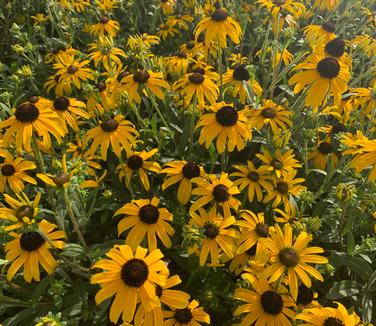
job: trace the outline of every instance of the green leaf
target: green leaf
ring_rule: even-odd
[[[6,265],[9,261],[8,260],[0,259],[0,267],[2,265]]]
[[[85,255],[85,249],[80,245],[72,243],[68,244],[67,243],[63,249],[62,254],[62,255],[68,257],[73,258],[84,257]]]
[[[23,310],[12,317],[4,321],[4,325],[7,326],[16,326],[20,324],[22,322],[27,319],[32,319],[33,312],[35,311],[34,308],[31,307],[24,310]]]
[[[367,280],[372,276],[373,270],[370,264],[363,259],[358,257],[352,256],[349,254],[341,252],[331,251],[330,263],[337,269],[342,268],[340,267],[345,266],[352,271],[365,280]]]
[[[347,280],[343,280],[335,283],[329,291],[327,295],[326,296],[327,299],[331,300],[335,300],[344,298],[358,294],[362,288],[360,284],[355,281]]]
[[[46,276],[37,286],[33,292],[31,299],[31,304],[34,309],[36,305],[37,304],[39,299],[44,291],[46,290],[50,283],[51,278],[50,276]]]
[[[373,298],[369,295],[367,294],[363,296],[362,301],[362,318],[364,322],[370,322],[372,321],[373,309]]]

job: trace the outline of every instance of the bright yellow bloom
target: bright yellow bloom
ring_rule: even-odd
[[[111,37],[115,37],[117,33],[120,29],[120,25],[117,21],[113,20],[106,16],[102,16],[100,20],[97,24],[90,25],[88,28],[90,34],[97,36],[103,36],[108,35]]]
[[[318,145],[313,150],[308,153],[307,157],[308,161],[313,159],[313,163],[314,167],[325,171],[327,166],[329,158],[333,167],[335,167],[336,166],[338,162],[338,158],[335,152],[333,147],[329,142],[325,141],[322,141],[318,143]]]
[[[186,308],[182,309],[175,309],[172,311],[163,311],[163,316],[165,320],[165,325],[174,326],[198,326],[202,323],[206,324],[210,324],[210,316],[204,311],[202,307],[199,307],[199,302],[193,299]]]

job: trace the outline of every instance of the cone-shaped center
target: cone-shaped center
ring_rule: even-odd
[[[143,285],[147,279],[149,274],[149,270],[147,265],[143,260],[134,258],[128,261],[122,266],[121,273],[121,277],[125,284],[131,287],[139,287]]]
[[[196,72],[192,73],[191,73],[188,78],[191,83],[196,84],[198,85],[203,83],[204,82],[204,78],[203,74]]]
[[[265,291],[261,296],[261,305],[264,311],[269,314],[273,315],[277,315],[282,312],[283,308],[283,300],[280,294],[277,293],[273,291]]]
[[[157,223],[158,220],[160,215],[158,208],[150,204],[147,204],[140,208],[139,213],[139,217],[141,221],[147,224],[153,224]]]
[[[244,64],[242,64],[237,66],[236,66],[233,72],[233,77],[235,80],[242,81],[247,81],[250,79],[250,75],[246,68]]]
[[[22,234],[20,238],[20,245],[23,250],[30,252],[35,251],[45,243],[45,240],[40,233],[35,231],[30,231],[32,232],[27,232]]]
[[[291,267],[296,266],[299,262],[300,257],[299,256],[298,252],[292,247],[285,247],[279,251],[278,256],[281,263],[287,267]]]
[[[345,325],[341,320],[334,317],[330,317],[328,318],[324,321],[323,326],[345,326]]]
[[[118,128],[119,124],[116,120],[112,118],[102,122],[101,125],[102,130],[106,132],[112,132],[116,130]]]
[[[205,231],[204,233],[208,238],[212,239],[217,238],[215,237],[219,234],[219,230],[218,227],[214,224],[210,223],[206,223],[204,226]]]
[[[144,162],[142,157],[138,155],[133,155],[128,158],[127,163],[128,167],[133,170],[137,170],[143,167],[143,162]]]
[[[15,116],[18,121],[23,122],[32,122],[36,120],[39,116],[39,109],[34,104],[30,103],[25,103],[18,105],[15,112]]]
[[[11,164],[4,164],[1,168],[1,174],[4,176],[12,176],[16,171],[13,165]]]
[[[146,71],[141,70],[134,74],[133,77],[134,82],[141,84],[143,84],[147,82],[150,77],[150,74]]]
[[[318,146],[318,151],[321,153],[326,155],[331,153],[333,152],[333,148],[332,148],[331,144],[330,144],[327,142],[321,142]]]
[[[186,309],[176,309],[175,312],[175,318],[181,325],[187,324],[191,321],[193,317],[190,309],[188,308],[184,308]]]
[[[217,122],[221,125],[226,127],[235,125],[237,123],[238,119],[238,114],[236,110],[231,106],[224,106],[217,111],[215,115],[216,119]]]
[[[228,15],[227,11],[222,8],[219,8],[215,10],[211,16],[212,20],[216,22],[222,22],[226,20],[228,16]]]
[[[63,96],[61,96],[56,98],[55,98],[53,102],[53,105],[56,110],[63,111],[67,110],[70,104],[70,103],[69,99]]]
[[[228,191],[228,187],[224,185],[220,184],[218,185],[217,185],[213,188],[213,192],[212,193],[216,201],[221,202],[227,201],[228,200],[230,196]]]
[[[257,234],[261,237],[267,237],[269,232],[269,228],[267,224],[262,223],[258,223],[256,226],[255,230]]]
[[[326,44],[325,49],[326,52],[330,55],[336,57],[340,57],[344,54],[345,50],[345,41],[340,38],[335,38]]]
[[[261,114],[264,118],[271,119],[275,117],[276,117],[276,110],[273,108],[264,108],[263,110],[262,108]]]
[[[199,165],[198,165],[194,163],[187,163],[183,166],[182,171],[182,172],[185,178],[189,179],[189,180],[195,177],[199,177],[201,172],[200,169]]]
[[[330,79],[337,77],[340,71],[340,66],[338,62],[335,58],[329,57],[322,59],[317,65],[317,70],[322,77]]]

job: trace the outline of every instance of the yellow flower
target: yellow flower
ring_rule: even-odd
[[[228,174],[223,172],[222,172],[219,178],[215,174],[210,174],[203,178],[199,177],[191,179],[193,180],[191,181],[199,186],[192,191],[192,195],[197,195],[202,196],[194,202],[190,208],[190,211],[193,212],[199,208],[204,206],[210,203],[211,204],[216,207],[222,207],[224,213],[224,217],[228,217],[232,215],[230,209],[237,211],[240,205],[240,201],[233,196],[240,193],[238,189],[228,178]]]
[[[310,25],[304,28],[303,31],[306,39],[310,46],[312,47],[315,45],[320,45],[325,44],[336,38],[335,29],[335,25],[329,22],[326,22],[321,25]]]
[[[223,48],[227,48],[227,42],[226,37],[229,36],[234,44],[240,44],[240,36],[242,32],[239,23],[234,20],[233,18],[229,17],[228,13],[225,9],[220,7],[218,1],[215,6],[215,10],[210,17],[206,17],[201,20],[196,27],[195,32],[195,37],[196,41],[202,32],[205,32],[205,43],[206,47],[210,46],[211,42],[217,43],[219,47]]]
[[[336,9],[340,2],[340,0],[315,0],[314,4],[313,5],[313,9],[317,8],[321,10],[325,10],[332,11],[335,9]]]
[[[277,207],[282,202],[286,211],[290,211],[292,209],[290,201],[290,196],[298,196],[306,187],[298,184],[306,180],[303,178],[294,178],[297,172],[295,172],[290,175],[285,175],[287,176],[281,178],[273,177],[274,187],[273,191],[268,192],[264,199],[264,204],[272,200],[273,200],[272,207]]]
[[[204,311],[202,307],[199,307],[198,301],[192,300],[186,308],[182,309],[175,309],[172,311],[163,311],[163,316],[165,320],[165,325],[174,326],[197,326],[202,324],[200,323],[210,324],[210,316]]]
[[[288,176],[291,174],[296,173],[295,169],[301,167],[301,164],[295,158],[292,148],[284,153],[282,153],[278,148],[273,155],[266,150],[264,150],[260,153],[256,154],[257,158],[259,158],[269,169],[269,171],[273,172],[278,178]]]
[[[164,15],[169,15],[173,13],[174,8],[176,4],[176,0],[160,0],[160,7]]]
[[[36,186],[36,180],[28,175],[26,171],[35,169],[36,167],[35,163],[31,161],[24,160],[21,156],[14,159],[10,152],[6,151],[0,151],[0,157],[4,157],[4,161],[0,165],[0,193],[5,193],[6,185],[8,184],[14,193],[19,193],[23,191],[24,187],[24,182],[30,183]]]
[[[325,171],[328,163],[328,159],[330,159],[330,161],[333,167],[337,166],[338,161],[338,157],[334,151],[333,147],[329,142],[325,141],[320,141],[322,142],[319,142],[315,149],[309,152],[307,156],[308,161],[313,159],[313,163],[314,167]]]
[[[5,231],[11,231],[34,223],[39,211],[38,205],[41,197],[41,193],[39,191],[35,197],[33,202],[29,200],[25,193],[17,194],[16,193],[17,199],[10,196],[4,193],[4,199],[7,204],[10,208],[4,207],[0,207],[0,219],[11,221],[12,225],[5,227]]]
[[[99,9],[105,12],[112,10],[116,8],[118,8],[118,0],[98,0],[97,3]]]
[[[166,24],[174,26],[177,26],[182,29],[187,30],[188,30],[189,27],[188,24],[189,23],[193,21],[193,17],[191,15],[187,15],[177,14],[178,15],[174,15],[168,16],[166,23]]]
[[[192,59],[190,59],[186,53],[182,52],[179,52],[175,54],[166,58],[165,59],[165,65],[167,70],[173,73],[181,74],[185,74],[189,66],[189,65],[192,61]]]
[[[240,102],[244,104],[247,99],[248,88],[253,92],[248,95],[252,98],[254,93],[258,97],[262,96],[263,91],[260,85],[249,73],[244,64],[239,64],[234,69],[230,69],[225,73],[223,75],[223,85],[228,85],[231,91],[231,95],[235,98],[239,96]]]
[[[4,257],[12,263],[7,272],[7,279],[11,281],[19,269],[23,266],[23,277],[29,284],[33,279],[39,282],[40,278],[39,263],[48,274],[52,274],[57,265],[56,261],[49,251],[49,249],[54,248],[62,249],[65,244],[61,239],[65,238],[65,233],[62,231],[53,231],[56,227],[56,225],[43,220],[38,223],[38,230],[25,231],[20,234],[12,232],[10,234],[14,239],[9,242],[5,245],[6,257]]]
[[[137,303],[140,302],[143,306],[146,312],[150,311],[155,307],[160,305],[156,292],[156,286],[165,286],[168,273],[168,269],[161,259],[163,255],[159,249],[152,251],[147,255],[147,249],[138,246],[134,253],[129,245],[118,245],[105,254],[110,259],[102,259],[94,264],[93,268],[100,268],[106,270],[91,277],[91,284],[100,284],[101,288],[97,293],[95,297],[97,305],[114,296],[115,297],[111,305],[109,318],[113,323],[117,323],[121,314],[123,322],[131,322],[134,317]]]
[[[198,177],[203,177],[205,174],[203,167],[197,164],[192,162],[182,161],[173,161],[165,164],[159,173],[166,173],[166,177],[164,182],[161,187],[162,191],[164,191],[169,187],[174,184],[180,182],[177,193],[177,198],[180,204],[186,205],[191,197],[192,188],[192,184],[191,179]]]
[[[250,109],[247,107],[239,111],[238,111],[230,104],[223,102],[221,102],[214,105],[209,108],[212,112],[207,114],[202,115],[195,128],[195,129],[202,128],[200,133],[199,142],[201,144],[205,143],[207,149],[216,137],[216,147],[219,154],[227,150],[230,152],[234,151],[235,149],[240,150],[244,149],[247,141],[251,140],[252,136],[252,133],[248,125],[249,121]]]
[[[201,239],[201,245],[199,249],[200,252],[199,259],[200,266],[204,266],[210,253],[211,263],[212,266],[219,266],[222,256],[222,252],[226,257],[231,258],[233,257],[236,250],[235,241],[238,236],[238,234],[236,230],[229,228],[234,225],[236,221],[234,216],[229,216],[224,218],[219,214],[217,212],[216,207],[212,207],[208,212],[201,208],[198,209],[197,213],[192,211],[190,212],[191,218],[188,225],[194,226],[198,228],[202,228],[204,231],[205,238]],[[195,244],[189,251],[194,252],[198,249]]]
[[[131,74],[125,77],[121,80],[122,88],[128,95],[128,100],[130,104],[134,101],[137,103],[141,103],[141,98],[139,94],[139,88],[145,96],[149,96],[149,92],[150,92],[163,101],[164,97],[164,94],[161,88],[168,89],[171,87],[163,78],[163,74],[160,72],[156,72],[141,70],[133,74]]]
[[[29,152],[31,151],[31,141],[34,136],[34,132],[38,136],[42,137],[42,141],[47,149],[51,147],[51,141],[50,134],[52,134],[57,140],[60,143],[65,133],[64,129],[58,116],[48,106],[48,102],[44,99],[33,96],[30,100],[19,105],[16,108],[13,115],[9,118],[0,122],[0,128],[7,128],[3,137],[3,145],[6,146],[14,142],[18,151],[20,152],[24,149]]]
[[[108,148],[110,144],[115,154],[120,158],[122,150],[131,151],[131,146],[135,146],[136,138],[139,134],[134,128],[133,124],[127,120],[122,115],[118,115],[113,118],[107,119],[101,122],[100,125],[89,130],[86,134],[83,143],[84,147],[92,138],[93,141],[88,151],[88,155],[94,155],[98,147],[101,146],[101,158],[106,161]]]
[[[187,74],[176,82],[173,87],[175,92],[176,92],[183,97],[184,103],[186,105],[192,104],[192,98],[197,101],[198,105],[202,107],[205,105],[206,99],[210,104],[214,105],[218,97],[219,91],[218,87],[214,81],[218,79],[219,75],[213,72],[208,69],[203,69],[199,68],[194,72]]]
[[[146,191],[150,191],[150,183],[148,178],[145,172],[147,170],[158,173],[160,170],[160,165],[156,162],[146,161],[151,157],[157,153],[158,149],[154,149],[148,152],[144,151],[138,152],[130,151],[132,152],[127,152],[127,162],[118,166],[116,170],[119,174],[119,179],[126,179],[126,184],[128,187],[128,181],[129,183],[134,172],[138,172],[140,180],[142,185]]]
[[[319,271],[307,264],[324,264],[328,263],[328,259],[317,254],[325,252],[321,247],[307,247],[307,244],[314,239],[312,235],[302,231],[293,242],[293,229],[287,222],[283,227],[283,233],[278,224],[268,230],[272,238],[265,239],[265,242],[271,253],[270,261],[271,265],[262,273],[262,277],[268,278],[270,283],[277,281],[280,277],[288,279],[290,293],[295,301],[298,295],[298,279],[309,289],[312,285],[309,275],[323,282],[323,278]]]
[[[258,201],[262,201],[263,197],[263,189],[269,192],[271,191],[273,187],[269,180],[269,168],[266,166],[255,167],[252,161],[247,161],[247,167],[238,165],[233,165],[234,168],[240,172],[235,172],[231,174],[230,173],[230,177],[239,177],[234,181],[234,185],[238,187],[241,193],[244,189],[248,187],[248,200],[251,204],[256,196]]]
[[[56,75],[58,79],[57,84],[60,84],[63,93],[70,94],[72,91],[72,83],[77,89],[81,89],[81,82],[88,80],[94,80],[93,71],[89,68],[85,67],[89,62],[89,60],[84,60],[81,62],[75,60],[74,55],[62,54],[59,58],[59,62],[54,64],[53,67],[57,70]],[[47,90],[51,90],[50,86]],[[55,93],[58,95],[63,95],[59,94]]]
[[[295,70],[301,70],[289,79],[289,84],[295,84],[294,91],[295,94],[299,93],[304,89],[308,88],[305,103],[315,109],[325,101],[331,93],[334,98],[334,104],[340,103],[342,95],[348,88],[347,82],[349,81],[350,77],[349,67],[342,62],[342,61],[332,57],[326,57],[321,49],[316,49],[317,52],[313,54],[303,63],[296,66]]]
[[[306,309],[301,313],[294,318],[298,320],[305,321],[300,325],[313,326],[338,325],[349,326],[353,326],[360,325],[357,317],[355,313],[349,314],[345,307],[340,303],[336,302],[338,308],[326,307],[312,308]]]
[[[115,37],[117,33],[120,30],[120,26],[118,22],[114,20],[111,20],[110,18],[106,16],[102,16],[97,24],[90,25],[88,29],[91,35],[100,36],[108,35],[111,37]]]
[[[34,25],[38,25],[47,21],[48,20],[48,16],[47,16],[42,13],[39,13],[34,16],[31,16],[31,17],[34,21]]]
[[[247,303],[238,307],[234,312],[234,317],[246,313],[248,314],[241,320],[240,326],[259,325],[272,325],[287,326],[292,325],[288,318],[293,319],[296,313],[290,308],[296,305],[289,295],[286,294],[286,290],[282,287],[275,289],[265,280],[255,280],[252,284],[252,289],[237,288],[234,293],[233,297]]]
[[[174,37],[177,33],[178,35],[178,30],[170,23],[172,22],[167,22],[159,25],[159,31],[157,32],[157,36],[161,38],[162,40],[166,40],[169,37]]]
[[[146,236],[149,250],[153,250],[157,249],[157,236],[165,247],[170,248],[171,246],[171,241],[169,237],[173,235],[175,232],[168,222],[173,221],[173,215],[165,208],[160,208],[158,207],[160,200],[156,197],[154,197],[150,200],[146,199],[134,200],[130,203],[127,203],[115,212],[114,216],[122,214],[127,215],[118,224],[118,235],[122,234],[125,230],[131,229],[128,233],[126,239],[125,244],[130,246],[134,250],[139,246]]]
[[[278,133],[280,129],[286,130],[292,126],[292,122],[289,117],[293,114],[282,106],[275,103],[272,100],[264,99],[262,101],[262,106],[251,110],[250,115],[249,121],[250,125],[260,131],[265,125],[270,125],[271,129],[274,134]]]

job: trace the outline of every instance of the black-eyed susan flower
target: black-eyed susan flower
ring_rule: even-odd
[[[172,309],[185,309],[189,303],[190,295],[182,291],[173,289],[171,288],[181,283],[181,279],[178,275],[174,275],[166,280],[166,285],[162,286],[156,285],[156,294],[161,303],[164,304]],[[163,314],[161,306],[157,306],[152,311],[146,312],[141,303],[139,306],[135,316],[134,323],[137,325],[142,325],[142,323],[146,324],[163,325]]]
[[[295,94],[300,93],[304,88],[308,87],[305,103],[315,109],[317,109],[327,98],[329,94],[333,95],[335,104],[337,104],[341,101],[341,97],[348,87],[347,82],[349,81],[350,77],[349,67],[341,61],[333,57],[326,57],[321,49],[316,49],[316,53],[312,55],[303,63],[296,66],[295,70],[301,70],[289,79],[289,84],[295,85],[294,90]]]
[[[172,311],[163,311],[163,315],[165,320],[165,325],[174,326],[198,326],[204,324],[210,324],[210,316],[205,312],[203,308],[199,306],[199,302],[193,299],[186,308],[182,309],[175,309]]]
[[[251,76],[247,69],[246,70],[245,64],[239,64],[232,69],[228,69],[226,73],[223,74],[223,85],[227,85],[230,87],[232,96],[235,97],[239,97],[241,103],[246,103],[248,89],[247,91],[247,84],[249,87],[256,96],[261,96],[263,92],[262,88],[258,82],[253,78]],[[252,93],[248,95],[252,97]]]
[[[321,10],[326,10],[331,11],[333,10],[339,5],[340,1],[341,0],[315,0],[313,4],[313,9],[317,8]]]
[[[269,171],[275,174],[278,178],[290,175],[290,174],[294,173],[295,169],[302,167],[298,160],[296,160],[292,149],[289,150],[283,153],[278,148],[272,155],[268,150],[264,150],[260,153],[256,154],[257,158],[259,158],[265,165],[269,167]]]
[[[37,173],[37,177],[43,181],[46,184],[53,187],[62,188],[67,188],[72,177],[75,173],[79,166],[79,161],[76,162],[76,166],[72,167],[70,171],[68,171],[66,160],[66,155],[64,154],[61,161],[61,166],[62,170],[55,175],[39,173]]]
[[[259,130],[261,130],[265,125],[269,125],[273,133],[278,133],[280,129],[286,130],[293,125],[290,119],[292,112],[289,111],[282,106],[277,104],[271,100],[267,99],[263,99],[262,104],[260,108],[255,108],[251,110],[250,115],[249,122],[251,126]]]
[[[201,128],[199,140],[199,144],[204,144],[207,149],[216,137],[216,146],[218,153],[223,153],[226,149],[230,152],[234,151],[234,149],[241,150],[245,147],[247,141],[249,141],[252,137],[252,133],[248,125],[249,121],[250,109],[247,107],[238,111],[232,104],[221,102],[210,107],[211,113],[203,114],[197,124],[196,129]]]
[[[290,202],[290,196],[298,196],[302,191],[306,189],[306,187],[299,184],[306,180],[303,178],[295,178],[296,171],[291,174],[280,178],[276,177],[273,177],[274,189],[266,195],[264,199],[264,203],[274,200],[272,206],[275,207],[282,203],[287,211],[292,209]]]
[[[90,7],[91,3],[90,4],[90,0],[59,0],[58,2],[63,6],[66,8],[72,9],[79,13],[81,13],[85,11],[87,7]]]
[[[156,286],[165,286],[168,273],[168,269],[161,259],[163,255],[159,249],[149,252],[145,249],[138,246],[134,253],[129,245],[119,245],[109,250],[105,255],[110,259],[102,259],[94,264],[93,268],[100,268],[106,271],[91,276],[91,284],[100,284],[101,288],[97,293],[95,297],[97,305],[110,298],[115,297],[111,305],[109,318],[113,323],[117,323],[121,315],[124,322],[131,322],[134,317],[137,303],[140,302],[143,306],[146,312],[150,311],[156,306],[160,305],[156,292]]]
[[[271,191],[273,186],[270,182],[269,173],[269,168],[266,166],[255,167],[252,161],[247,161],[247,166],[233,165],[233,167],[239,172],[234,172],[230,174],[230,177],[237,177],[234,182],[234,185],[238,187],[240,192],[242,192],[244,188],[248,188],[248,201],[252,203],[255,198],[259,201],[262,201],[263,197],[263,189],[267,191]]]
[[[317,307],[305,309],[303,312],[298,314],[295,318],[296,319],[304,322],[300,325],[311,326],[325,326],[329,325],[338,326],[354,326],[359,325],[359,320],[358,316],[354,312],[350,314],[342,304],[336,301],[337,306],[336,308],[330,307]]]
[[[156,162],[150,161],[146,161],[157,153],[158,149],[153,149],[148,152],[144,150],[140,152],[135,151],[127,152],[127,156],[126,163],[122,163],[117,167],[117,171],[120,179],[126,179],[130,182],[133,173],[137,172],[139,175],[140,181],[145,190],[150,191],[150,183],[148,177],[145,172],[145,170],[151,171],[157,173],[160,171],[160,165]]]
[[[38,205],[42,194],[38,192],[33,201],[29,200],[26,194],[22,193],[16,195],[17,199],[6,194],[4,196],[5,203],[10,207],[0,207],[0,219],[7,220],[12,224],[9,226],[5,227],[5,231],[11,231],[34,223],[39,211]]]
[[[25,160],[21,157],[14,158],[10,152],[6,151],[0,151],[0,157],[3,157],[4,159],[2,163],[0,163],[0,193],[4,193],[7,185],[16,193],[22,192],[25,186],[24,183],[25,182],[36,185],[36,180],[28,175],[27,171],[35,169],[36,167],[35,163],[31,161]]]
[[[198,177],[203,177],[205,174],[203,167],[197,164],[192,162],[188,162],[183,160],[184,161],[175,161],[166,163],[162,168],[159,173],[166,174],[165,180],[161,187],[162,191],[165,191],[166,189],[174,184],[179,182],[179,185],[177,193],[177,198],[179,202],[184,205],[187,204],[191,196],[192,188],[192,184],[191,179]]]
[[[157,32],[157,36],[161,38],[163,40],[165,40],[170,37],[173,37],[178,34],[178,31],[171,22],[167,22],[159,25],[159,31]]]
[[[160,7],[164,15],[169,15],[173,13],[175,5],[176,5],[176,0],[160,0]]]
[[[77,61],[74,56],[75,55],[63,54],[59,58],[59,62],[55,63],[52,67],[57,71],[55,75],[58,79],[57,84],[59,84],[65,94],[71,94],[72,90],[72,85],[74,85],[77,89],[81,89],[81,82],[88,80],[94,80],[93,72],[90,68],[86,67],[89,63],[89,60]]]
[[[227,41],[226,39],[228,35],[234,44],[240,44],[240,37],[242,32],[239,23],[229,16],[227,10],[220,6],[217,1],[214,12],[208,17],[203,18],[197,25],[195,31],[195,35],[196,41],[201,33],[205,32],[205,43],[206,47],[210,46],[211,42],[217,43],[219,47],[223,48],[227,48]]]
[[[171,248],[171,242],[170,238],[175,232],[169,223],[173,220],[173,215],[165,208],[158,208],[160,200],[156,197],[154,197],[150,200],[146,199],[132,200],[132,202],[126,204],[115,212],[114,217],[121,214],[126,216],[118,223],[118,234],[121,234],[129,229],[132,229],[127,233],[125,244],[130,246],[130,247],[135,250],[147,235],[147,242],[148,246],[151,251],[157,249],[157,236],[166,248]]]
[[[210,256],[210,265],[217,266],[220,264],[222,253],[229,258],[233,257],[236,249],[235,245],[235,241],[238,236],[237,231],[230,227],[235,225],[236,220],[234,216],[229,216],[224,218],[219,214],[217,212],[216,207],[212,207],[207,213],[203,208],[199,208],[196,212],[191,211],[191,218],[189,225],[194,226],[198,228],[202,228],[204,233],[205,238],[201,239],[201,247],[198,249],[196,245],[188,251],[192,252],[199,251],[199,260],[200,266],[204,266],[208,259],[209,254]]]
[[[62,231],[54,231],[56,225],[43,220],[38,223],[38,229],[30,231],[26,230],[19,234],[14,232],[9,233],[14,239],[9,242],[5,245],[6,257],[11,263],[7,273],[7,278],[10,282],[18,271],[23,265],[23,276],[26,281],[30,283],[33,280],[40,282],[40,276],[39,263],[48,274],[52,274],[57,265],[55,258],[51,254],[49,250],[53,248],[62,249],[65,244],[63,240],[66,234]]]
[[[231,209],[237,211],[240,205],[240,201],[233,196],[240,193],[238,189],[229,179],[227,173],[222,172],[219,178],[214,174],[210,174],[205,177],[199,177],[192,179],[192,182],[196,183],[198,187],[194,189],[191,194],[201,196],[191,206],[190,210],[193,211],[210,203],[212,205],[216,207],[222,207],[224,213],[224,217],[228,217],[232,215],[231,213]]]
[[[51,103],[49,108],[57,114],[61,120],[66,130],[67,130],[67,123],[74,131],[78,131],[79,129],[77,121],[79,117],[81,118],[90,119],[90,114],[86,110],[86,106],[84,102],[77,100],[74,98],[68,98],[64,96],[59,96],[54,99]]]
[[[0,128],[7,128],[3,137],[3,142],[4,146],[7,146],[14,142],[18,151],[20,152],[24,149],[29,152],[31,151],[31,141],[34,134],[41,137],[46,148],[51,148],[51,141],[50,134],[52,134],[57,140],[60,143],[65,133],[64,129],[57,114],[52,111],[48,106],[47,102],[35,96],[33,96],[30,101],[22,103],[15,108],[13,115],[9,118],[0,122]]]
[[[89,44],[89,53],[90,51],[89,57],[94,63],[95,67],[97,67],[101,64],[109,72],[111,64],[115,64],[119,66],[122,65],[121,58],[126,58],[126,54],[123,50],[119,48],[114,46],[114,42],[112,37],[108,36],[100,36],[98,40],[93,43]]]
[[[352,93],[356,93],[356,104],[360,105],[368,114],[372,114],[372,110],[376,107],[376,84],[374,88],[356,88],[351,90]]]
[[[164,92],[160,89],[169,89],[170,85],[163,78],[163,74],[160,72],[155,72],[149,71],[141,70],[133,74],[128,75],[121,80],[122,88],[128,95],[128,100],[130,104],[134,101],[137,103],[141,103],[141,98],[139,92],[140,90],[145,96],[149,96],[149,92],[150,92],[163,101],[164,97]]]
[[[235,290],[233,297],[238,300],[242,301],[247,303],[238,307],[234,312],[234,316],[238,316],[247,313],[242,319],[240,326],[259,325],[271,325],[286,326],[293,325],[289,319],[293,319],[296,314],[291,308],[295,308],[295,303],[283,287],[276,289],[265,280],[257,280],[252,283],[252,289],[239,288]]]
[[[89,30],[90,34],[97,36],[103,36],[108,35],[111,37],[115,37],[117,33],[120,29],[120,26],[118,22],[109,18],[108,16],[102,16],[99,21],[98,23],[89,26],[88,30]]]
[[[107,159],[107,152],[110,144],[115,154],[120,157],[122,150],[131,151],[131,147],[135,145],[136,137],[138,136],[138,132],[134,128],[133,124],[121,115],[117,115],[113,118],[103,120],[100,125],[91,129],[86,134],[83,143],[84,147],[92,138],[93,140],[88,151],[88,155],[94,155],[98,147],[101,146],[101,158],[106,161]]]
[[[189,27],[188,24],[189,23],[193,21],[193,17],[191,15],[185,14],[175,14],[177,15],[172,15],[168,16],[167,21],[166,23],[174,26],[178,26],[180,28],[184,30],[188,30]]]
[[[315,45],[321,45],[326,44],[336,37],[335,30],[336,28],[334,24],[329,22],[324,22],[323,24],[319,25],[310,25],[304,28],[303,31],[306,39],[310,46],[312,47]]]
[[[34,16],[31,16],[32,20],[33,18],[34,24],[35,25],[39,25],[47,21],[48,20],[48,16],[47,16],[42,13],[39,13]]]
[[[325,171],[328,163],[330,159],[330,161],[333,167],[337,166],[338,160],[338,156],[337,156],[331,143],[327,141],[320,141],[316,147],[308,153],[307,158],[309,160],[313,160],[313,163],[314,167]]]
[[[192,62],[192,58],[191,60],[186,53],[182,52],[177,53],[165,58],[165,63],[167,70],[173,73],[182,74],[186,73],[190,63]]]
[[[68,46],[61,45],[54,48],[49,52],[45,55],[44,59],[45,63],[55,63],[60,61],[60,56],[63,55],[74,55],[79,53],[79,51],[69,46]]]
[[[236,254],[240,254],[245,252],[253,247],[257,242],[260,238],[264,238],[268,237],[269,232],[269,228],[264,219],[264,214],[262,213],[255,214],[254,212],[247,210],[241,210],[240,213],[240,220],[238,220],[236,224],[240,227],[240,233],[239,237],[237,241],[236,250]]]
[[[287,278],[292,297],[296,300],[298,293],[298,279],[309,288],[313,285],[309,275],[323,282],[323,278],[319,271],[307,264],[326,264],[328,259],[318,254],[325,252],[321,247],[307,247],[308,243],[314,239],[312,235],[305,232],[301,232],[294,241],[293,230],[290,224],[286,223],[283,227],[283,232],[277,223],[274,227],[269,228],[270,238],[266,239],[266,244],[271,252],[270,263],[272,264],[262,273],[263,277],[267,277],[270,283],[277,281],[280,277]]]
[[[207,100],[210,104],[214,105],[215,104],[219,94],[219,89],[215,82],[219,77],[219,75],[209,70],[197,69],[196,71],[191,73],[187,74],[176,82],[173,86],[174,90],[178,93],[182,95],[185,106],[192,103],[192,99],[196,100],[199,106],[204,106]]]

